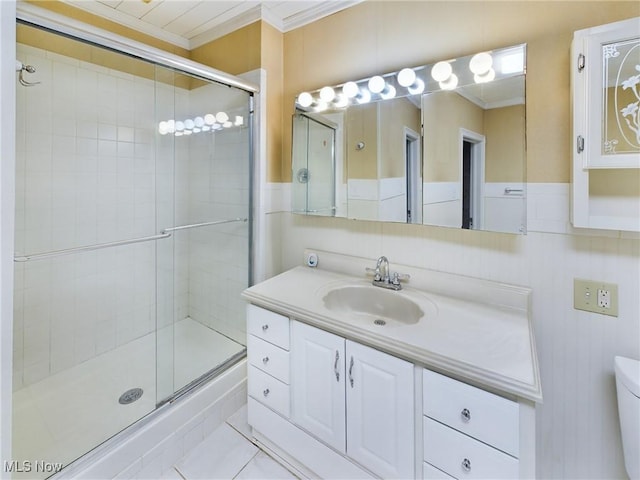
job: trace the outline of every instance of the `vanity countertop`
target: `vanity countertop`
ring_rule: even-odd
[[[525,306],[484,303],[408,286],[392,294],[403,295],[419,305],[425,314],[417,323],[405,325],[389,324],[381,327],[372,323],[354,322],[324,306],[323,297],[332,289],[350,285],[371,285],[370,279],[314,268],[299,266],[249,288],[242,293],[249,302],[373,347],[432,369],[501,393],[537,402],[542,401],[542,396],[534,338],[526,300]]]

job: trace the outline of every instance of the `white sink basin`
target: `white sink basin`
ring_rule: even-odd
[[[415,324],[424,316],[424,312],[417,303],[406,297],[403,293],[369,285],[351,285],[338,287],[327,292],[323,299],[324,306],[330,310],[351,319],[368,323],[382,327],[387,326],[399,326]]]

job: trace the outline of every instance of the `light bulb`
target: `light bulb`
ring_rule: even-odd
[[[356,96],[356,101],[360,104],[364,104],[368,103],[371,99],[371,94],[368,90],[364,89],[360,90],[360,94],[357,98]]]
[[[167,123],[168,133],[174,133],[176,130],[176,124],[175,120],[171,119],[172,120],[168,120]]]
[[[227,113],[223,112],[218,112],[215,117],[217,121],[218,122],[222,124],[223,124],[230,119]]]
[[[384,79],[380,76],[374,76],[369,79],[368,83],[368,87],[371,93],[380,93],[385,89],[386,85],[386,83]]]
[[[175,124],[175,130],[176,132],[180,132],[184,130],[185,128],[185,126],[183,122],[181,121],[176,121]]]
[[[204,119],[202,117],[198,116],[194,118],[194,123],[196,127],[201,128],[205,123]]]
[[[424,82],[421,79],[417,78],[414,83],[410,86],[408,88],[409,93],[413,95],[418,94],[420,94],[424,92],[425,86]]]
[[[201,132],[201,129],[198,127],[194,127],[192,131],[193,133],[197,133]]]
[[[211,129],[211,127],[207,125],[205,125],[202,127],[202,131],[205,132],[210,131]]]
[[[476,75],[483,75],[487,73],[492,67],[493,60],[490,54],[486,52],[482,52],[477,54],[472,57],[469,63],[469,67],[472,73]]]
[[[457,87],[458,81],[458,77],[454,74],[452,73],[449,77],[449,78],[444,81],[439,82],[439,85],[441,89],[446,90],[453,90]]]
[[[320,112],[326,110],[328,107],[328,103],[322,100],[319,100],[316,104],[315,108],[313,109],[317,112]]]
[[[158,130],[161,135],[166,135],[168,132],[169,134],[168,122],[164,121],[160,121],[162,122],[159,122]]]
[[[493,81],[495,78],[495,70],[491,68],[486,72],[487,73],[481,75],[479,74],[475,74],[474,77],[474,81],[477,83],[487,83]]]
[[[452,74],[452,65],[448,62],[442,61],[435,64],[432,68],[431,75],[434,80],[439,82],[443,82],[447,80]]]
[[[176,136],[182,136],[183,134],[183,132],[181,131],[177,131],[173,134]]]
[[[394,98],[396,95],[396,91],[395,87],[391,85],[387,85],[387,86],[380,94],[381,98],[386,100],[389,99]]]
[[[398,84],[404,87],[408,87],[412,86],[415,82],[417,77],[415,71],[409,68],[405,68],[399,71],[397,76]]]
[[[233,126],[233,123],[232,122],[227,120],[227,121],[224,122],[223,125],[224,128],[229,128]]]
[[[334,100],[336,94],[333,88],[328,86],[321,88],[319,95],[322,101],[328,103]]]
[[[237,126],[242,126],[244,123],[244,118],[241,116],[235,116],[235,120],[234,124]]]
[[[305,108],[311,106],[313,103],[313,98],[310,93],[306,92],[302,92],[298,97],[297,101],[299,105]]]
[[[209,113],[204,116],[204,120],[207,125],[212,125],[214,124],[216,120],[214,115]]]
[[[335,107],[340,108],[344,108],[348,106],[349,102],[349,98],[344,94],[342,94],[337,96],[335,101],[334,102]]]
[[[185,131],[186,130],[191,130],[193,129],[195,125],[193,120],[191,119],[186,119],[184,122]]]
[[[348,98],[353,98],[359,95],[360,94],[360,90],[356,82],[351,81],[344,83],[342,90],[343,90],[343,94]]]

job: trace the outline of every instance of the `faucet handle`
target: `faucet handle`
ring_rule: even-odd
[[[395,285],[400,285],[401,280],[402,281],[407,281],[411,278],[409,274],[402,274],[398,272],[393,272],[392,277],[391,283]]]
[[[380,274],[379,268],[374,268],[366,267],[366,273],[369,274],[373,275],[375,280],[380,280],[381,277]]]

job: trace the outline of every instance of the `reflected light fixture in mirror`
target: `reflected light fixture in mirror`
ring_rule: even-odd
[[[297,106],[307,111],[321,112],[326,110],[343,109],[352,104],[361,104],[375,101],[420,94],[424,92],[434,92],[440,90],[452,90],[465,85],[488,83],[496,79],[524,73],[524,44],[506,49],[481,52],[471,56],[443,61],[411,68],[404,68],[398,71],[371,77],[334,86],[326,86],[316,91],[299,93],[296,102]]]

